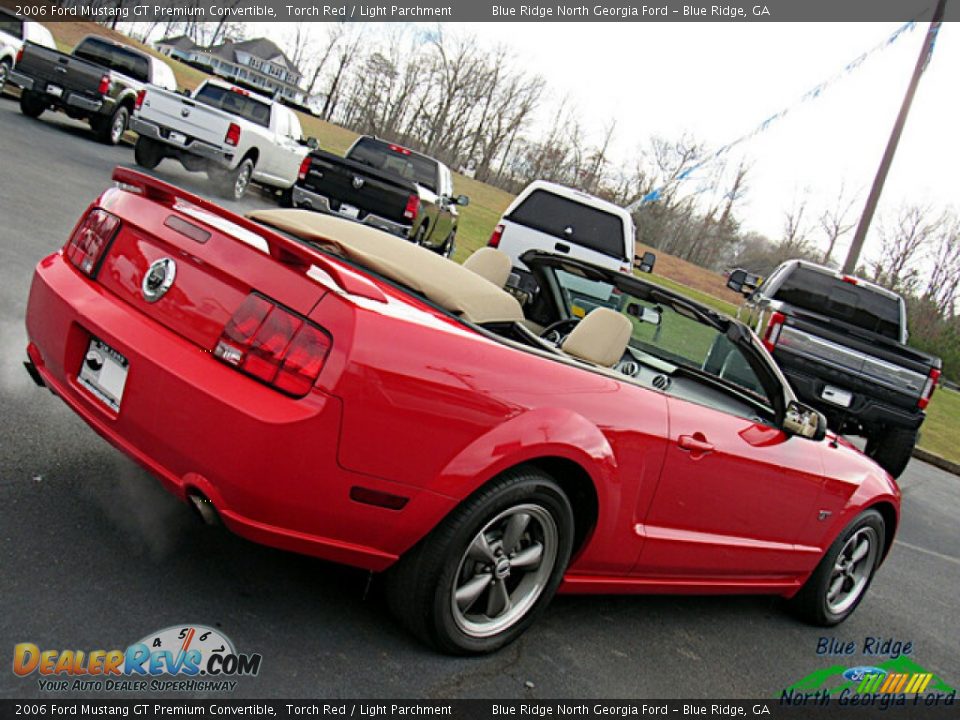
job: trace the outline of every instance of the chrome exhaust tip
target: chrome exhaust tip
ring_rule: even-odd
[[[221,521],[219,515],[216,510],[211,501],[200,493],[194,492],[187,496],[191,504],[199,516],[202,522],[209,526],[221,526]]]

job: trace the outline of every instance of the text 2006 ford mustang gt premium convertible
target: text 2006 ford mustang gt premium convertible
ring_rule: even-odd
[[[152,471],[172,493],[220,516],[227,527],[250,540],[386,573],[387,596],[395,613],[416,635],[448,652],[486,652],[506,644],[528,628],[555,593],[769,593],[785,596],[805,619],[826,626],[844,620],[858,605],[893,540],[900,504],[899,488],[877,465],[825,430],[823,416],[799,404],[759,340],[740,323],[637,279],[543,252],[523,256],[540,286],[524,306],[481,273],[501,260],[491,248],[463,267],[405,241],[356,224],[301,210],[260,211],[246,219],[135,171],[117,169],[115,182],[86,212],[63,249],[41,261],[35,273],[27,312],[29,371],[111,443]]]

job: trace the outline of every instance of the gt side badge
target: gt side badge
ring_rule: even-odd
[[[170,258],[163,258],[155,261],[151,264],[143,278],[141,289],[144,300],[151,303],[156,302],[167,292],[174,282],[176,274],[176,263]]]
[[[831,511],[824,510],[820,510],[818,514],[818,520],[823,521],[827,519],[832,515]]]

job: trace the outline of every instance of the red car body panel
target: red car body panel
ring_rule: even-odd
[[[568,570],[561,592],[795,592],[844,525],[865,507],[881,504],[895,522],[900,490],[878,466],[846,446],[788,436],[776,429],[499,343],[390,285],[177,189],[127,170],[114,176],[136,190],[110,189],[95,203],[121,218],[123,225],[93,281],[57,252],[37,265],[27,312],[30,359],[47,385],[102,436],[153,473],[179,498],[198,491],[210,499],[229,528],[252,540],[373,570],[383,570],[428,533],[462,500],[505,469],[530,461],[564,462],[587,477],[596,496],[597,517]],[[294,399],[245,375],[211,355],[224,324],[254,289],[325,328],[334,341],[313,391]],[[115,413],[76,380],[92,336],[125,355],[130,368],[119,413]],[[162,257],[176,258],[176,283],[158,303],[147,303],[139,287],[150,263]],[[352,488],[364,488],[407,499],[401,510],[351,500]],[[170,218],[186,219],[207,234],[203,242],[175,230]],[[709,453],[680,448],[690,441],[712,445]],[[238,238],[254,231],[263,243]]]

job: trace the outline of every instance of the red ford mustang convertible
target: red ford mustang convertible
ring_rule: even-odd
[[[556,255],[531,251],[523,259],[537,280],[537,291],[519,299],[501,289],[510,265],[488,248],[462,266],[372,228],[303,210],[260,211],[245,218],[132,170],[116,169],[115,182],[87,211],[62,250],[42,260],[35,273],[27,312],[29,371],[106,439],[154,473],[170,491],[248,539],[376,571],[385,571],[390,606],[409,629],[445,652],[490,652],[520,635],[556,593],[767,593],[785,596],[804,619],[827,626],[844,620],[857,607],[893,540],[901,496],[890,476],[825,428],[823,416],[799,403],[757,337],[740,323],[643,281]]]

